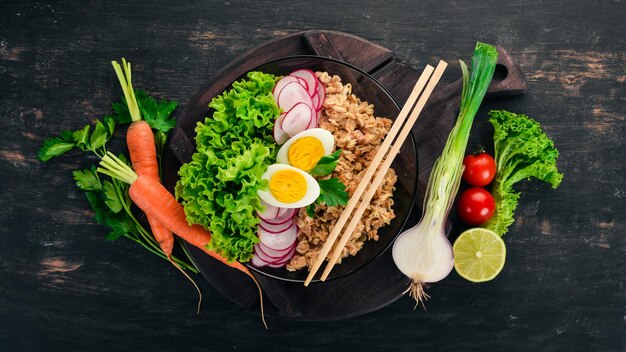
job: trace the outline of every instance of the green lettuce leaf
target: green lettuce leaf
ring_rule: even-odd
[[[280,112],[271,93],[277,79],[275,76],[259,72],[249,72],[246,79],[234,83],[231,89],[216,97],[210,103],[210,116],[196,126],[196,151],[192,157],[192,161],[182,166],[179,171],[180,179],[176,186],[176,196],[182,200],[187,218],[190,224],[200,224],[213,233],[209,248],[216,251],[229,260],[247,261],[251,259],[254,245],[258,243],[257,230],[258,218],[254,213],[262,208],[256,191],[267,188],[267,181],[260,179],[268,166],[275,161],[276,147],[272,133],[274,122]]]
[[[514,221],[514,214],[520,194],[513,189],[514,184],[522,180],[534,177],[551,184],[552,188],[558,187],[562,180],[563,174],[558,172],[557,165],[558,152],[553,142],[545,133],[538,122],[522,114],[517,114],[501,110],[496,110],[489,113],[491,123],[494,127],[495,158],[497,166],[497,172],[492,191],[496,204],[496,208],[493,216],[485,226],[502,236],[507,232],[508,228]]]

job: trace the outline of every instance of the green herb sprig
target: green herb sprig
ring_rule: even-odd
[[[315,211],[316,205],[339,206],[344,206],[347,204],[349,195],[346,191],[346,186],[337,178],[331,178],[327,179],[317,180],[320,187],[320,194],[315,202],[306,207],[307,215],[312,218],[315,216]],[[336,168],[342,150],[340,149],[335,152],[320,159],[318,163],[309,173],[314,176],[325,176],[331,174]]]

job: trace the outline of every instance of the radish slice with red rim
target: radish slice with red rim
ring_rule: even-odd
[[[317,87],[317,93],[319,96],[319,104],[317,108],[315,109],[320,110],[321,110],[322,107],[326,97],[326,90],[324,85],[320,83]]]
[[[287,221],[283,223],[278,225],[269,223],[261,219],[261,221],[258,226],[264,230],[271,233],[282,233],[288,229],[292,224],[292,222],[291,221]]]
[[[277,105],[285,111],[288,111],[298,103],[303,103],[309,106],[313,106],[311,98],[307,91],[296,79],[296,82],[292,82],[285,85],[279,92],[276,99]]]
[[[281,114],[277,119],[275,122],[273,130],[273,137],[275,141],[278,145],[282,145],[283,144],[290,138],[288,134],[280,127],[281,124],[285,114]]]
[[[282,256],[278,258],[274,258],[267,255],[267,254],[260,250],[255,245],[255,249],[254,254],[255,255],[262,261],[268,264],[277,264],[283,261],[287,255],[288,255],[289,251],[286,251]]]
[[[285,249],[292,245],[295,241],[297,237],[297,226],[292,224],[288,229],[281,233],[272,233],[265,230],[259,227],[258,232],[259,237],[260,241],[268,247],[277,250]]]
[[[258,216],[263,220],[271,220],[277,218],[281,208],[265,203],[262,199],[260,200],[261,204],[265,209],[264,211],[257,211]]]
[[[318,111],[311,107],[311,115],[312,117],[309,123],[306,128],[306,130],[318,127],[318,117],[317,119]]]
[[[279,208],[277,217],[273,220],[275,221],[285,219],[291,219],[295,216],[299,209],[300,208]]]
[[[283,225],[283,224],[291,222],[293,216],[289,216],[291,217],[279,218],[278,218],[270,220],[263,220],[263,222],[268,224],[275,225]]]
[[[306,81],[308,85],[307,90],[310,96],[314,95],[318,89],[319,81],[316,75],[312,70],[306,69],[299,69],[290,73],[289,76],[293,76],[302,78]]]
[[[308,82],[303,78],[301,77],[296,77],[301,85],[307,90],[307,93],[309,90],[309,86]]]
[[[280,268],[285,266],[293,257],[295,253],[296,249],[295,246],[289,253],[284,260],[276,264],[268,264],[269,267],[274,268]]]
[[[301,102],[295,105],[287,112],[283,118],[280,126],[282,130],[288,134],[289,136],[293,136],[307,129],[315,118],[311,106]]]
[[[264,267],[270,264],[264,261],[255,253],[252,258],[251,260],[251,264],[256,267]]]
[[[320,110],[321,106],[319,93],[318,95],[317,93],[312,96],[312,100],[313,106],[316,111]]]
[[[256,246],[265,253],[269,256],[272,257],[281,258],[285,256],[291,248],[292,246],[296,246],[298,242],[295,242],[289,247],[285,249],[280,250],[276,250],[268,247],[264,244],[259,242]]]
[[[285,76],[277,82],[272,90],[272,93],[276,99],[277,94],[281,91],[284,86],[290,83],[296,82],[299,83],[299,80],[294,76]]]
[[[294,243],[286,249],[282,251],[277,251],[269,249],[267,246],[262,245],[262,243],[257,244],[254,248],[254,252],[263,260],[269,263],[276,263],[285,260],[289,253],[296,245],[295,241]]]

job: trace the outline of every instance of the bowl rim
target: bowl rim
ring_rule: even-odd
[[[411,130],[409,135],[413,152],[415,156],[415,172],[416,178],[411,193],[410,199],[412,199],[411,203],[404,219],[398,231],[384,248],[371,258],[364,263],[344,273],[334,276],[331,274],[324,282],[341,278],[352,274],[377,260],[383,253],[387,252],[398,236],[404,231],[414,207],[415,207],[415,198],[417,194],[417,188],[419,181],[419,159],[417,149],[417,144],[413,133]],[[347,62],[333,58],[315,55],[291,55],[273,59],[258,65],[248,70],[243,74],[228,85],[228,87],[232,86],[232,83],[243,78],[250,72],[258,70],[261,67],[280,61],[299,59],[315,59],[333,62],[342,65],[346,66],[358,72],[369,79],[388,96],[396,108],[400,112],[401,108],[396,100],[390,92],[377,80],[373,76],[361,69]],[[260,268],[253,266],[248,262],[242,264],[251,270],[264,276],[284,282],[303,283],[305,279],[295,279],[278,276],[264,271]],[[310,283],[323,282],[316,276]],[[392,120],[395,122],[397,116]],[[286,270],[283,266],[281,269]]]

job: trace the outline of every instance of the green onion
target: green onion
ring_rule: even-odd
[[[477,42],[472,60],[470,73],[464,61],[460,61],[463,77],[463,87],[460,111],[455,125],[449,135],[442,154],[435,163],[430,175],[425,195],[422,218],[417,225],[401,234],[394,243],[393,250],[394,261],[399,270],[412,280],[408,291],[416,301],[416,305],[430,298],[423,289],[426,283],[438,282],[447,276],[453,268],[453,257],[452,248],[445,234],[445,223],[459,186],[463,170],[462,162],[464,157],[471,127],[475,116],[486,93],[494,73],[498,54],[494,46]]]

